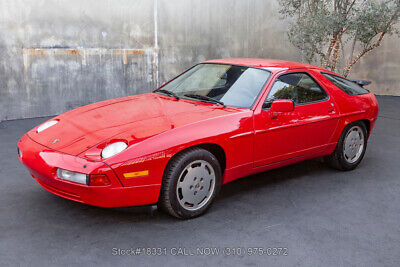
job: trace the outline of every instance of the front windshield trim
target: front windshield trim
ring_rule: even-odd
[[[224,63],[212,62],[203,62],[194,65],[167,82],[152,92],[155,93],[161,89],[168,84],[181,76],[192,69],[199,65],[211,64],[216,65],[225,65],[242,67],[251,68],[255,69],[262,70],[269,73],[270,74],[261,88],[257,96],[250,107],[248,108],[230,105],[226,105],[227,107],[231,107],[244,109],[253,110],[257,101],[264,90],[269,81],[272,76],[273,73],[265,68],[252,66],[237,64]],[[205,103],[205,101],[202,101],[198,99],[194,99],[186,97],[181,96],[180,99],[183,99],[197,102],[201,102]]]

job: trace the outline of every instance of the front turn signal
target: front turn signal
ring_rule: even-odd
[[[94,175],[90,175],[89,178],[89,186],[103,186],[110,185],[111,183],[108,177],[104,174],[96,174]]]

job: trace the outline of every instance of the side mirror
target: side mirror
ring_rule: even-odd
[[[272,102],[270,110],[271,118],[273,119],[277,118],[278,114],[281,113],[286,112],[290,112],[294,110],[294,102],[291,100],[276,100]]]

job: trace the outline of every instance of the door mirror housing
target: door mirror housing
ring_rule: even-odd
[[[293,100],[276,100],[272,102],[270,110],[271,116],[272,119],[277,118],[277,117],[279,113],[290,112],[294,110],[294,104]]]
[[[281,112],[279,113],[286,112],[290,112],[294,110],[294,102],[291,100],[276,100],[274,101],[273,101],[270,108],[272,112]]]

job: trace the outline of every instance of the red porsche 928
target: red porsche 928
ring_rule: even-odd
[[[222,185],[238,178],[301,161],[322,156],[334,167],[340,170],[352,170],[359,164],[365,153],[369,136],[377,118],[378,106],[375,96],[363,87],[366,81],[351,81],[330,71],[311,65],[277,60],[236,58],[206,61],[191,68],[151,93],[124,97],[87,105],[57,116],[26,133],[18,143],[19,158],[39,184],[47,190],[59,196],[79,202],[102,207],[119,207],[156,204],[171,215],[185,219],[195,217],[204,213],[215,199]]]

